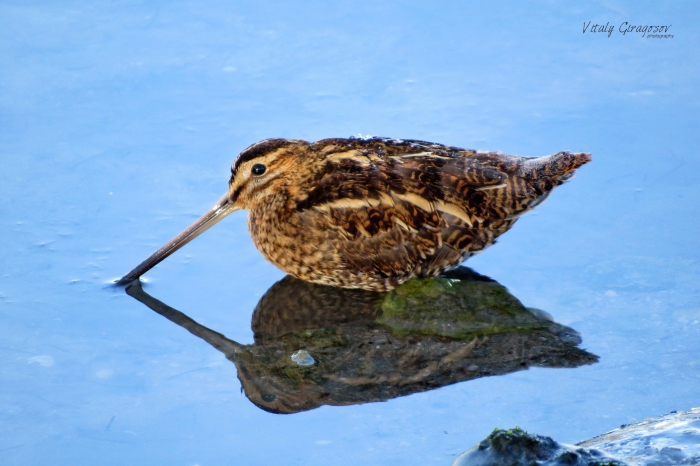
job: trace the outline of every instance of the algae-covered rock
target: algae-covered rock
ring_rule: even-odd
[[[601,451],[560,444],[548,437],[528,433],[519,428],[508,430],[497,429],[477,446],[462,454],[453,462],[453,466],[622,466],[628,464],[607,455]]]
[[[494,281],[473,280],[446,278],[428,278],[412,280],[384,295],[381,302],[381,313],[377,322],[389,327],[394,335],[431,335],[462,339],[502,333],[549,329],[553,323],[523,306],[521,302],[509,293],[506,288]]]

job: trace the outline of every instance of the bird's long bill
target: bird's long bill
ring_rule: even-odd
[[[181,233],[168,242],[130,272],[116,282],[119,285],[125,285],[138,278],[173,253],[185,245],[218,222],[232,212],[238,210],[229,199],[228,193],[226,194],[207,212]]]

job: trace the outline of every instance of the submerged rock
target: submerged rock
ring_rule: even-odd
[[[413,335],[434,336],[461,339],[516,332],[523,333],[538,330],[545,330],[570,335],[572,344],[581,344],[580,336],[570,328],[554,323],[549,315],[541,311],[526,307],[503,286],[493,280],[473,279],[474,272],[468,278],[442,277],[412,280],[385,294],[381,301],[381,313],[375,321],[389,328],[394,335],[404,336]]]
[[[625,463],[609,456],[602,451],[561,444],[548,437],[528,433],[519,428],[508,430],[497,429],[478,445],[462,454],[453,462],[453,466],[597,466],[624,466]]]

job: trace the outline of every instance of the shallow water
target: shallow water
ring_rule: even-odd
[[[127,3],[61,1],[0,4],[0,222],[0,361],[0,463],[5,464],[359,464],[447,464],[498,427],[519,427],[571,444],[625,424],[700,405],[700,258],[698,239],[700,186],[699,36],[700,12],[692,2],[601,2],[580,6],[539,3],[495,9],[486,2],[445,4],[438,9],[415,3],[373,2],[291,5],[225,2]],[[209,208],[225,191],[231,162],[244,147],[268,136],[314,140],[360,133],[429,140],[458,146],[531,156],[571,150],[592,152],[593,160],[534,212],[526,215],[493,247],[465,264],[502,284],[526,306],[541,309],[582,336],[582,348],[600,357],[599,363],[572,368],[538,368],[470,380],[380,402],[319,408],[287,416],[260,410],[243,395],[236,369],[218,350],[109,285]],[[145,292],[242,345],[255,343],[250,319],[261,296],[284,275],[262,259],[245,231],[245,212],[235,213],[147,274]],[[672,23],[673,39],[582,34],[583,21]]]

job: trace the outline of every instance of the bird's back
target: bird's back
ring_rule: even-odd
[[[347,287],[380,290],[390,289],[413,277],[435,275],[460,264],[463,260],[493,244],[496,238],[509,229],[520,215],[541,203],[554,187],[569,179],[574,170],[590,160],[590,154],[564,152],[540,158],[523,158],[492,152],[481,152],[419,141],[373,138],[369,139],[333,139],[318,141],[309,147],[308,163],[316,164],[316,172],[286,205],[286,215],[279,216],[276,234],[295,238],[299,246],[293,250],[256,241],[255,224],[270,223],[251,210],[251,231],[258,247],[271,261],[290,274],[310,281]]]

